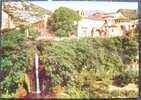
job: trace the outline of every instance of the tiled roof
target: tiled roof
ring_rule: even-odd
[[[31,23],[37,22],[40,18],[34,15],[31,15],[28,11],[24,11],[16,10],[18,11],[14,11],[13,14],[14,16],[20,18],[18,19],[24,20]]]
[[[106,20],[107,17],[102,14],[96,14],[96,15],[85,17],[83,18],[88,19],[95,20],[99,20],[103,21]]]

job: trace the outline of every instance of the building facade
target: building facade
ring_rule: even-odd
[[[8,14],[4,11],[2,11],[2,17],[1,15],[2,18],[1,23],[2,21],[1,26],[1,30],[8,29],[16,28],[15,27],[13,17]]]

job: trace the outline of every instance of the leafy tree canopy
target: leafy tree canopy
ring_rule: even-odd
[[[55,11],[49,20],[48,23],[51,28],[55,33],[57,36],[68,36],[68,33],[73,31],[75,30],[74,21],[77,21],[81,19],[79,18],[81,18],[77,12],[69,8],[65,7],[61,7],[56,10]]]

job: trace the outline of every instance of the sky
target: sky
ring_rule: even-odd
[[[75,10],[81,10],[79,9],[88,10],[98,10],[106,12],[114,12],[121,8],[126,9],[137,9],[138,7],[138,3],[136,2],[117,2],[107,1],[109,2],[105,1],[106,2],[100,1],[102,2],[94,1],[32,1],[32,3],[33,3],[40,6],[44,8],[52,11],[61,6],[63,6],[71,8]]]

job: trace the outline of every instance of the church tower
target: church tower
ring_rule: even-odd
[[[79,12],[79,15],[83,17],[84,15],[84,11],[82,10],[77,11]]]

